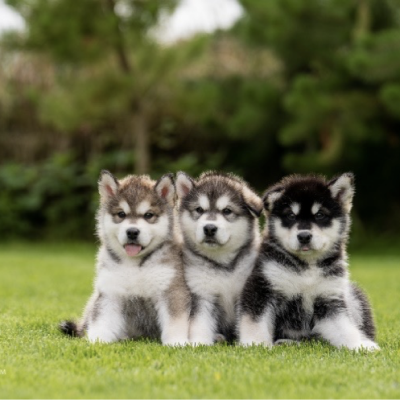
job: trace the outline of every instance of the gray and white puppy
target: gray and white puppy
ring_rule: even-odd
[[[175,189],[172,175],[165,175],[156,182],[145,176],[129,176],[120,181],[107,171],[102,171],[99,181],[100,205],[97,216],[97,232],[101,242],[97,258],[97,272],[94,284],[94,291],[85,309],[82,321],[78,324],[67,321],[61,324],[60,329],[70,335],[82,336],[86,333],[89,341],[114,342],[122,339],[144,337],[159,339],[166,345],[182,345],[188,342],[190,303],[190,294],[184,279],[181,255],[174,236],[174,223],[173,216]]]
[[[354,192],[354,176],[350,173],[346,173],[328,182],[319,176],[289,176],[265,192],[263,199],[267,220],[267,224],[260,252],[253,271],[246,283],[240,302],[239,313],[239,327],[240,343],[244,345],[259,344],[271,346],[276,342],[314,337],[322,338],[335,346],[358,350],[362,348],[369,350],[380,349],[375,342],[375,328],[369,303],[363,292],[349,280],[346,247],[350,225],[350,214]]]
[[[258,252],[260,235],[259,231],[258,218],[262,210],[262,201],[249,187],[244,181],[233,175],[214,172],[203,173],[196,181],[182,172],[178,172],[176,180],[176,188],[179,201],[178,211],[180,227],[184,242],[183,253],[184,267],[186,280],[192,295],[192,306],[189,338],[192,344],[213,344],[222,335],[230,341],[234,338],[236,304],[244,284],[252,269]]]

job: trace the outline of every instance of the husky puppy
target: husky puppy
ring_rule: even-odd
[[[129,338],[145,337],[161,339],[163,344],[172,345],[182,345],[188,342],[190,303],[190,294],[184,280],[181,256],[174,237],[173,214],[175,191],[172,175],[165,175],[156,182],[145,176],[129,176],[120,181],[107,171],[102,171],[99,181],[100,205],[97,216],[97,232],[101,242],[97,258],[97,272],[94,284],[94,291],[85,309],[82,321],[78,324],[66,321],[60,325],[61,330],[70,335],[83,336],[85,332],[89,341],[112,342]]]
[[[179,171],[176,181],[176,188],[179,201],[178,209],[180,226],[184,242],[183,253],[185,275],[187,283],[192,294],[192,307],[189,339],[194,344],[212,344],[222,336],[228,340],[233,340],[235,323],[235,307],[243,286],[253,267],[260,241],[258,218],[262,210],[262,201],[243,181],[234,175],[211,172],[203,173],[196,181],[184,173]]]
[[[313,337],[323,338],[334,346],[358,350],[362,348],[370,350],[379,349],[375,341],[375,329],[370,306],[366,296],[355,284],[350,282],[347,267],[346,247],[350,225],[350,213],[354,191],[353,175],[348,172],[328,182],[318,176],[289,176],[265,192],[263,199],[267,220],[267,224],[259,255],[252,273],[247,281],[241,297],[239,311],[239,327],[240,343],[244,345],[257,344],[272,346],[274,342],[297,340]]]

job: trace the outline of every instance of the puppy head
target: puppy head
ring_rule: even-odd
[[[354,176],[350,173],[346,173],[328,182],[324,178],[316,176],[291,176],[286,178],[266,191],[263,197],[264,208],[268,219],[268,233],[271,239],[277,241],[288,251],[302,258],[317,258],[325,254],[347,240],[350,223],[350,214],[354,192]]]
[[[128,176],[120,181],[107,171],[102,171],[99,180],[100,206],[98,214],[98,234],[103,243],[115,253],[121,257],[139,258],[149,253],[166,240],[172,239],[172,211],[174,204],[175,190],[172,175],[165,175],[156,182],[152,180],[147,176]]]
[[[181,230],[186,241],[198,251],[210,257],[214,254],[226,252],[231,254],[247,243],[252,241],[256,234],[257,219],[262,210],[262,201],[246,183],[234,175],[211,172],[203,174],[195,181],[185,173],[181,172],[177,174],[176,187],[179,203],[179,209]]]

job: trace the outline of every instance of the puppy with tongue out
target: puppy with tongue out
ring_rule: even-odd
[[[94,288],[94,292],[87,305],[81,322],[77,324],[70,321],[63,322],[60,327],[63,332],[77,336],[86,336],[92,342],[111,342],[123,339],[145,337],[161,340],[163,344],[174,345],[182,345],[188,342],[190,295],[184,279],[180,248],[175,236],[173,211],[175,200],[175,189],[172,174],[163,175],[156,183],[147,176],[129,176],[121,180],[116,179],[109,171],[102,171],[99,181],[100,205],[97,215],[97,232],[101,242],[97,258],[97,272]]]

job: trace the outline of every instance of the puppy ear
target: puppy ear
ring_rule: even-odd
[[[157,182],[155,186],[155,190],[157,194],[160,198],[165,200],[172,206],[174,205],[175,201],[175,189],[173,177],[173,174],[169,173],[162,176]]]
[[[271,212],[273,208],[274,203],[282,196],[284,190],[284,186],[276,186],[266,190],[262,198],[264,208],[267,212]]]
[[[354,195],[355,191],[354,180],[354,173],[345,173],[329,181],[327,185],[331,193],[332,197],[340,202],[347,213],[351,211],[352,206],[352,202]]]
[[[178,197],[182,199],[188,195],[190,191],[194,188],[195,184],[195,183],[191,177],[185,173],[181,171],[177,173],[176,182],[176,192]]]
[[[98,181],[98,185],[99,191],[101,198],[101,200],[106,200],[113,196],[115,196],[117,192],[119,187],[119,183],[117,179],[108,171],[106,170],[102,170]]]
[[[261,215],[263,207],[263,204],[261,199],[254,191],[247,187],[246,186],[243,190],[243,196],[246,206],[252,215],[257,218]]]

